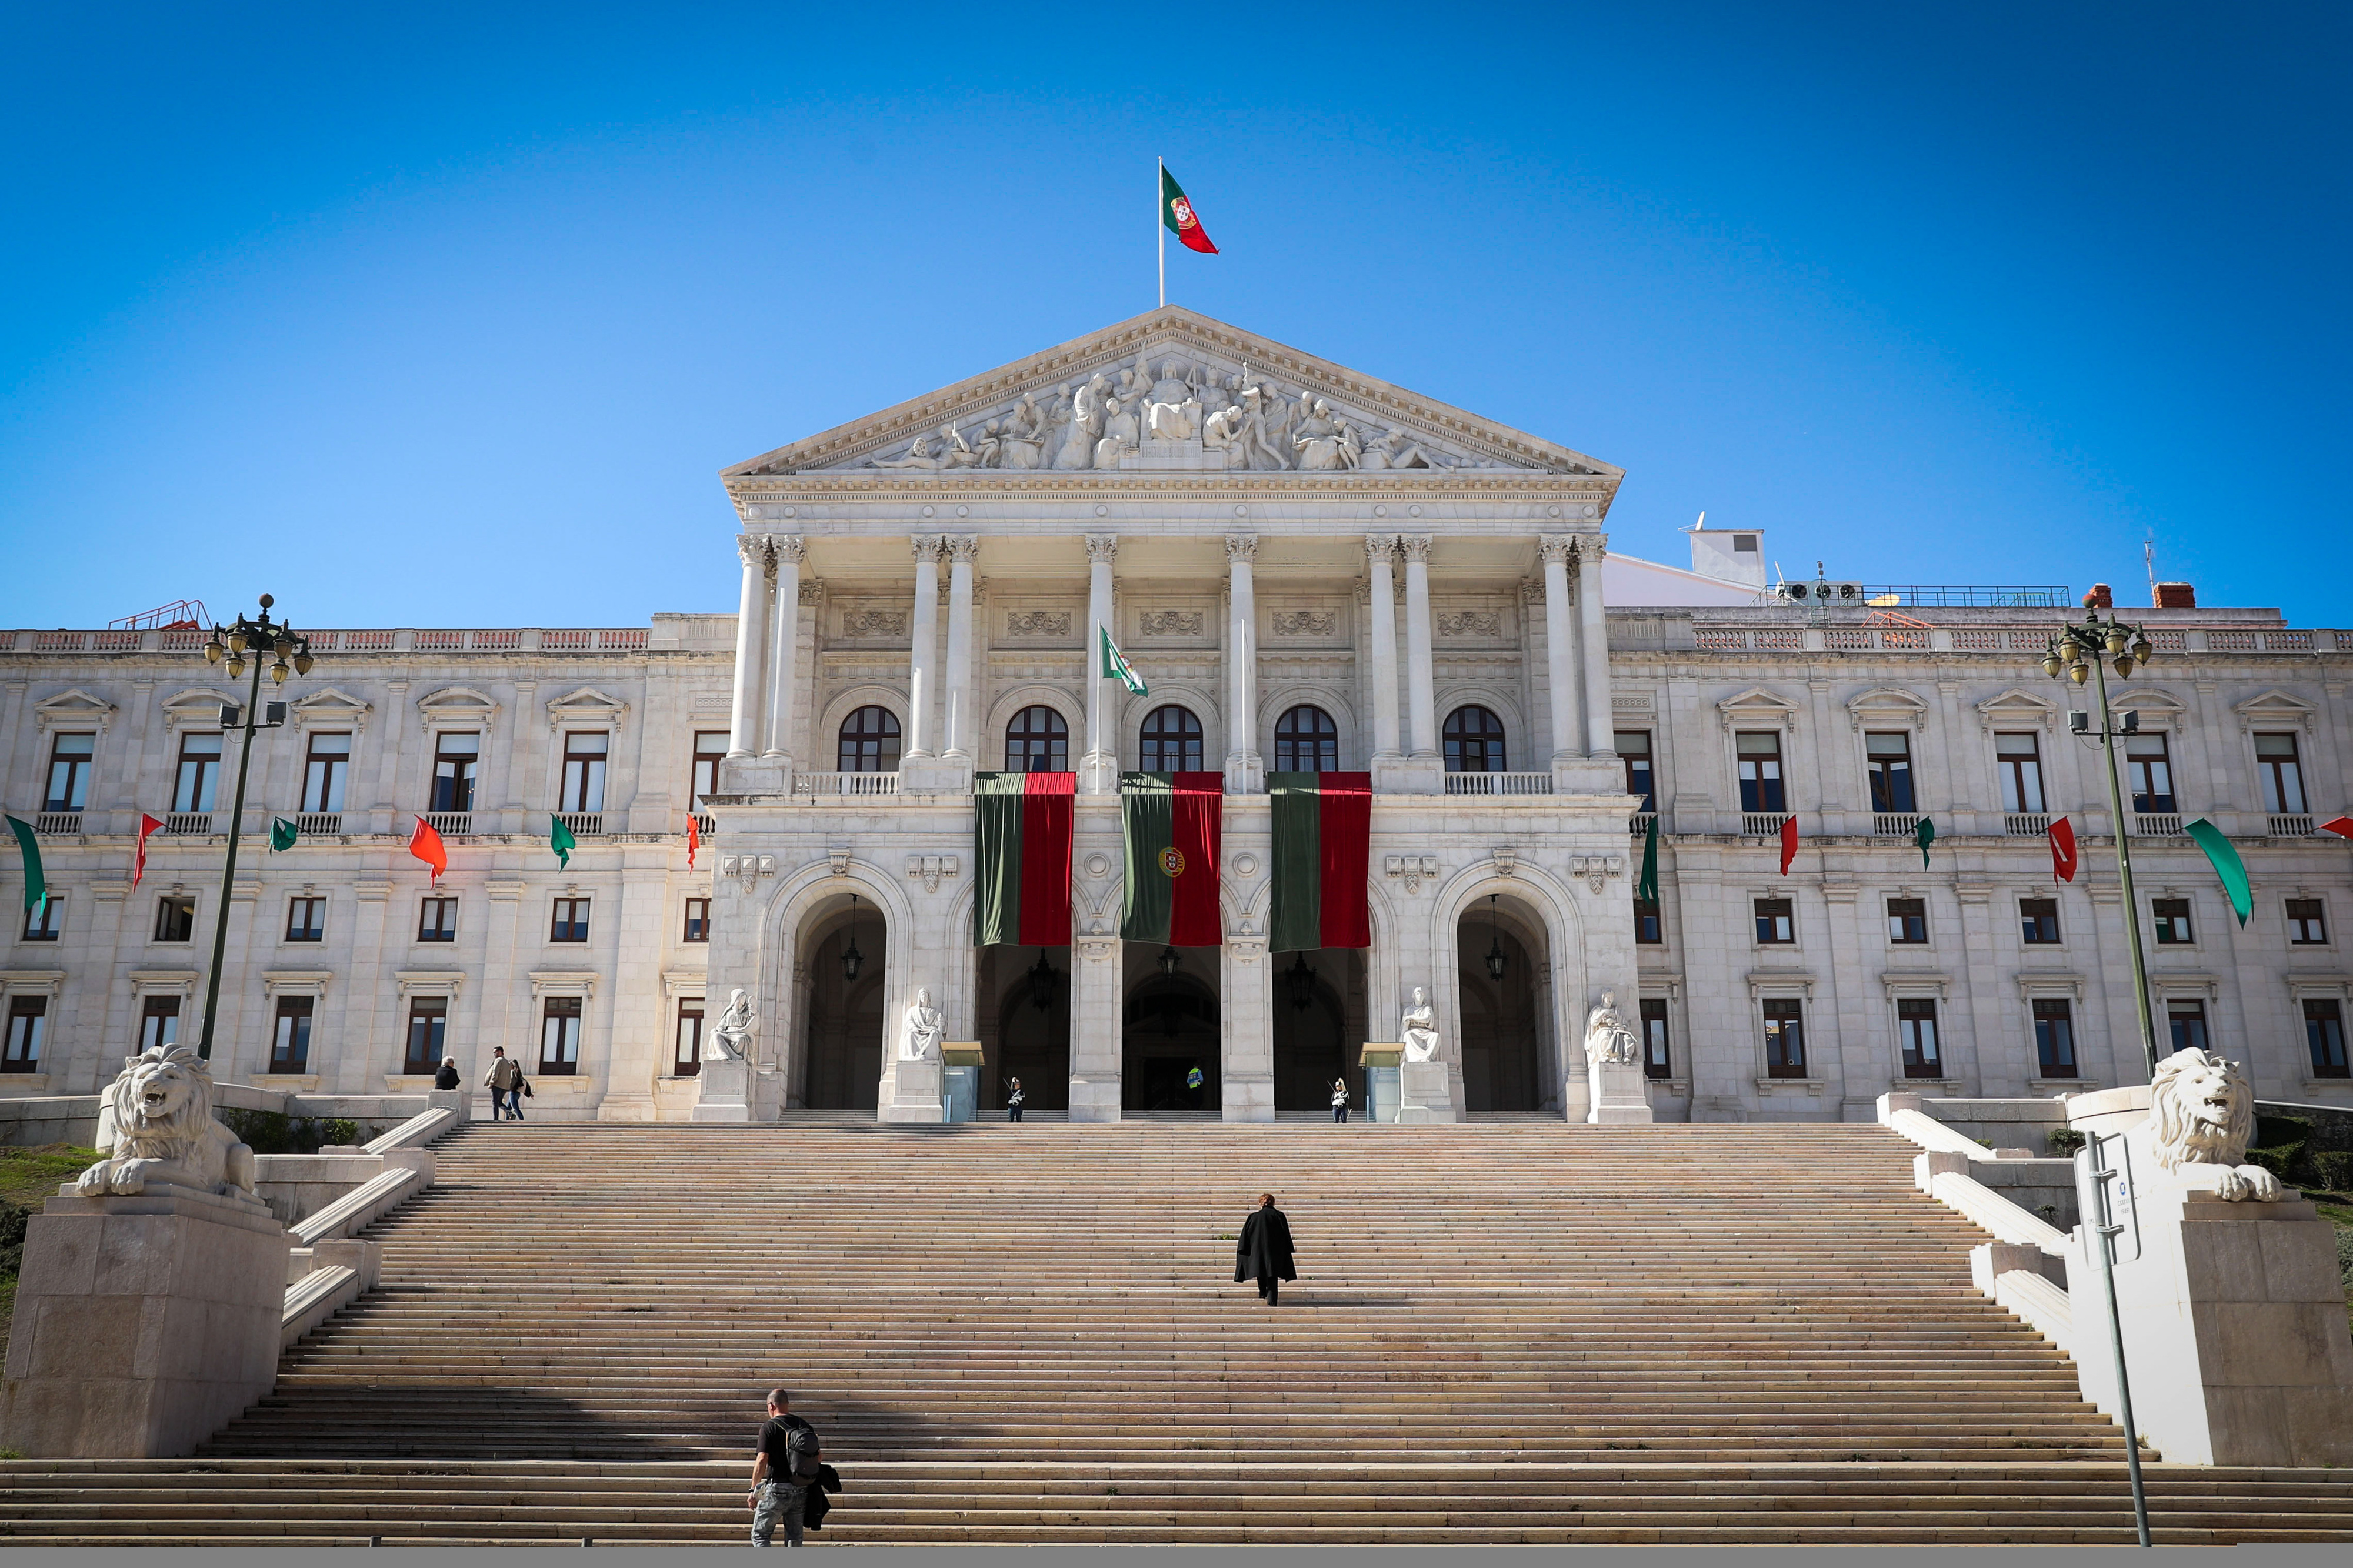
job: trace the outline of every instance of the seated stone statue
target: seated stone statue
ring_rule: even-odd
[[[1585,1047],[1589,1063],[1623,1064],[1634,1063],[1639,1058],[1638,1040],[1614,1006],[1614,993],[1604,991],[1599,1005],[1589,1013],[1586,1027]]]
[[[943,1015],[930,1005],[928,987],[918,989],[914,1002],[905,1015],[901,1059],[913,1062],[938,1059],[944,1036]]]
[[[757,1026],[757,1017],[742,988],[731,991],[730,1000],[712,1031],[704,1049],[703,1059],[716,1062],[745,1059],[749,1056],[751,1041]]]
[[[1404,1047],[1405,1059],[1409,1062],[1428,1062],[1436,1058],[1440,1046],[1440,1036],[1435,1025],[1434,1010],[1423,987],[1415,987],[1412,994],[1412,1005],[1404,1013],[1400,1026],[1400,1038]]]
[[[1190,385],[1179,376],[1184,366],[1173,359],[1163,363],[1160,379],[1153,384],[1145,405],[1145,425],[1152,437],[1158,440],[1191,442],[1199,437],[1202,406]]]

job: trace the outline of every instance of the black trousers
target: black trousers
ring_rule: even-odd
[[[1258,1292],[1261,1299],[1273,1302],[1279,1298],[1280,1279],[1272,1277],[1261,1277],[1257,1279]]]
[[[1008,1121],[1015,1122],[1020,1122],[1023,1119],[1023,1106],[1016,1104],[1008,1107]]]

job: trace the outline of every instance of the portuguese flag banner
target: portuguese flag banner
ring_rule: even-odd
[[[1121,933],[1123,941],[1198,947],[1222,945],[1222,927],[1219,897],[1224,775],[1219,772],[1124,772],[1120,784],[1124,858],[1124,903]]]
[[[1370,774],[1366,772],[1311,773],[1277,772],[1267,774],[1271,816],[1272,896],[1269,946],[1271,951],[1370,946],[1368,905]]]
[[[1160,172],[1162,186],[1161,202],[1163,225],[1176,235],[1183,245],[1198,253],[1217,254],[1219,250],[1209,240],[1184,192],[1163,164]]]
[[[975,775],[976,890],[974,945],[1058,946],[1070,944],[1071,932],[1071,878],[1075,773],[980,773]]]

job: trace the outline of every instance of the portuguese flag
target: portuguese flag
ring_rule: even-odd
[[[1121,934],[1123,941],[1198,947],[1222,945],[1222,925],[1219,899],[1224,775],[1219,772],[1124,772],[1120,784],[1124,855],[1124,903]]]
[[[1271,951],[1370,946],[1368,903],[1370,773],[1275,773],[1267,774],[1272,828],[1272,900],[1269,946]]]
[[[975,774],[976,892],[974,933],[975,945],[1062,946],[1071,942],[1074,773],[982,773]]]
[[[1161,171],[1162,216],[1165,226],[1177,236],[1183,245],[1198,253],[1218,255],[1218,249],[1208,237],[1184,192],[1163,164]]]

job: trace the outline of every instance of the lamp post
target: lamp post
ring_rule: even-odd
[[[248,696],[242,713],[240,754],[198,1051],[201,1059],[211,1059],[232,891],[253,739],[258,729],[280,727],[283,722],[283,704],[273,703],[269,722],[257,722],[265,656],[275,655],[268,668],[273,685],[282,686],[292,672],[307,676],[314,664],[308,638],[296,634],[286,621],[273,622],[269,614],[274,597],[265,593],[259,596],[260,614],[255,617],[239,616],[228,626],[216,625],[203,651],[207,662],[225,665],[231,680],[243,677],[249,654],[252,669]],[[237,710],[224,704],[223,718],[225,730]]]
[[[2156,1074],[2158,1054],[2132,869],[2127,826],[2114,742],[2117,733],[2136,733],[2138,716],[2127,713],[2123,731],[2112,724],[2105,683],[2108,667],[2102,656],[2111,662],[2119,679],[2129,679],[2137,666],[2146,666],[2155,650],[2146,629],[2112,617],[2105,622],[2094,611],[2079,625],[2070,625],[2052,638],[2042,664],[2048,677],[2067,679],[2078,687],[2092,683],[2101,721],[2096,733],[2104,751],[2140,1036],[2151,1081]],[[2074,731],[2089,739],[2094,732],[2086,728]]]

